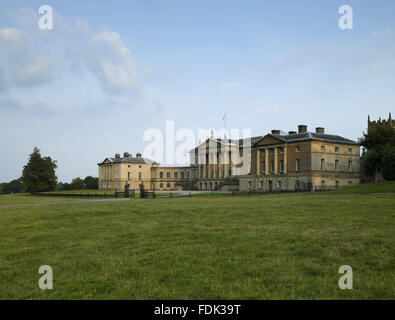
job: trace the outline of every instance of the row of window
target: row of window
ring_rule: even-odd
[[[325,170],[326,165],[324,164],[326,164],[325,159],[321,159],[321,170]],[[339,160],[335,160],[335,170],[338,171],[339,169]],[[348,170],[351,171],[352,171],[352,160],[349,160],[348,163]]]
[[[270,172],[273,173],[275,172],[275,165],[274,161],[271,161],[270,164]],[[300,159],[296,159],[296,171],[300,171],[301,166],[300,165]],[[280,160],[280,171],[281,173],[284,172],[284,160]],[[321,159],[321,170],[325,170],[325,159]],[[336,171],[339,170],[339,160],[335,160],[335,169]],[[348,170],[351,171],[352,171],[352,160],[349,160],[348,163]],[[262,162],[262,172],[266,172],[266,163],[264,162]]]
[[[273,156],[275,152],[275,148],[269,148],[270,153],[271,153]],[[283,147],[279,147],[278,149],[280,153],[280,154],[284,153],[284,149]],[[300,152],[301,149],[299,145],[295,147],[296,152]],[[339,147],[335,147],[334,151],[336,152],[334,153],[339,153]],[[325,152],[325,147],[323,144],[321,147],[321,151],[324,152]],[[348,153],[351,154],[352,154],[352,148],[348,148]],[[265,153],[265,150],[262,150],[263,154]]]
[[[282,181],[278,180],[277,183],[277,188],[280,189],[282,188]],[[335,188],[338,189],[340,188],[340,183],[341,182],[337,181],[335,183]],[[321,189],[325,189],[325,180],[322,180],[321,183]],[[264,182],[262,181],[259,182],[259,186],[262,190],[264,186]],[[270,180],[268,181],[269,185],[268,188],[271,189],[272,189],[272,180]],[[250,190],[252,186],[252,182],[250,180],[248,183],[248,187]],[[296,187],[299,187],[299,181],[296,181]],[[352,185],[352,181],[349,181],[348,184],[350,186]]]
[[[171,187],[170,183],[167,183],[167,188],[171,188]],[[162,183],[160,183],[160,188],[163,188],[164,184]]]
[[[189,171],[188,173],[187,171],[185,176],[185,172],[180,172],[181,179],[184,179],[186,175],[187,178],[189,178]],[[179,175],[178,176],[178,172],[174,172],[173,177],[175,178],[173,179],[178,179]],[[166,172],[166,176],[169,180],[171,177],[171,172]],[[164,178],[164,172],[160,172],[159,174],[160,178]]]
[[[324,145],[322,145],[321,148],[321,152],[325,152],[325,150],[326,150]],[[336,152],[334,153],[339,153],[339,147],[335,147],[334,151]],[[348,154],[352,154],[352,148],[348,148]]]

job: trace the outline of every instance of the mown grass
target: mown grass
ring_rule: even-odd
[[[381,182],[365,183],[353,186],[343,188],[335,191],[338,194],[347,194],[354,193],[358,194],[379,193],[395,193],[395,181],[388,181],[386,182]]]
[[[333,196],[322,192],[322,194],[291,194],[230,197],[226,195],[133,201],[114,203],[65,204],[17,208],[0,208],[0,299],[395,299],[395,197],[389,194],[367,195],[354,194]],[[54,289],[45,291],[38,289],[38,267],[45,264],[52,266],[54,273]],[[340,290],[338,286],[338,270],[341,265],[351,265],[354,272],[354,290]]]
[[[16,194],[0,195],[0,205],[4,205],[27,204],[35,204],[51,202],[68,201],[76,200],[80,200],[83,198],[78,198],[78,196],[74,197],[70,197],[40,196],[31,196],[30,194],[24,193],[19,193],[21,194]],[[1,220],[1,215],[0,218]]]

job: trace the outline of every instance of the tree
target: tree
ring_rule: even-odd
[[[88,176],[84,179],[85,189],[98,189],[98,178],[96,177]]]
[[[365,132],[364,135],[359,141],[363,148],[363,170],[368,177],[374,177],[375,181],[378,181],[383,179],[388,180],[395,180],[395,129],[382,123],[380,123],[370,127],[367,134]]]
[[[1,193],[6,194],[14,193],[18,193],[22,192],[23,186],[21,179],[15,179],[8,183],[4,184]]]
[[[31,192],[54,191],[57,183],[57,177],[55,173],[55,170],[57,167],[56,161],[54,161],[49,157],[41,157],[40,150],[35,146],[33,152],[29,157],[28,163],[24,167],[22,177],[23,186],[26,191]]]
[[[74,179],[73,179],[71,183],[71,190],[79,190],[84,189],[84,181],[79,177]]]

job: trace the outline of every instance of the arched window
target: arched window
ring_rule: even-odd
[[[170,183],[167,183],[167,188],[170,188],[171,187]]]
[[[163,183],[160,183],[160,188],[163,188]]]

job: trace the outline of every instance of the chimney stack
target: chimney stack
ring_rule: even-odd
[[[137,153],[136,156],[137,158],[141,158],[141,153]]]
[[[319,134],[324,134],[325,133],[325,129],[322,127],[316,127],[316,133]]]
[[[295,131],[289,131],[288,134],[290,135],[298,133]]]
[[[128,152],[124,152],[123,156],[125,157],[123,158],[128,158],[129,157],[129,153]]]
[[[279,135],[280,134],[280,130],[272,130],[271,133],[274,134]]]
[[[116,155],[115,153],[115,158],[120,158],[120,154],[118,152]]]
[[[298,133],[306,133],[307,131],[307,126],[305,125],[299,125],[298,128]]]

